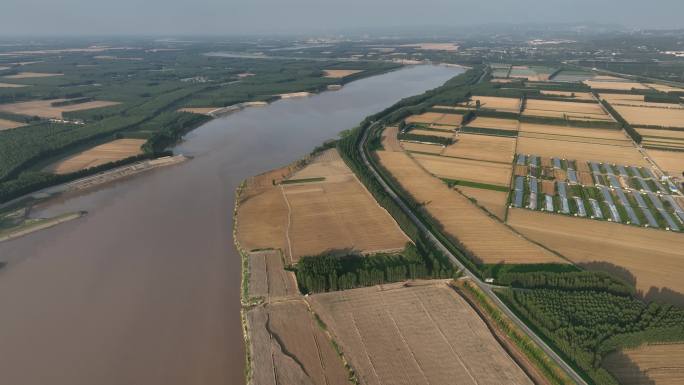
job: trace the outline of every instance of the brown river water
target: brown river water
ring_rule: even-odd
[[[236,384],[244,383],[244,350],[240,319],[240,261],[232,240],[232,214],[235,189],[244,178],[294,161],[309,152],[315,146],[401,99],[435,87],[464,70],[437,66],[417,66],[353,82],[339,90],[301,99],[282,100],[262,108],[247,109],[207,123],[186,136],[174,152],[194,156],[190,162],[152,171],[84,193],[59,197],[33,214],[44,216],[87,209],[85,217],[11,241],[0,243],[0,260],[9,262],[0,272],[0,383],[21,385]]]

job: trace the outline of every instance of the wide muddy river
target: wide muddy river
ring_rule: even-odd
[[[232,240],[232,215],[235,189],[244,178],[291,162],[309,152],[312,148],[400,99],[435,87],[464,70],[438,66],[417,66],[353,82],[339,90],[301,99],[282,100],[262,108],[247,109],[210,122],[191,132],[174,151],[195,157],[191,161],[129,178],[95,190],[56,199],[35,214],[48,215],[87,209],[87,216],[16,240],[0,243],[0,260],[10,262],[0,273],[0,382],[4,384],[38,385],[205,384],[238,384],[244,381],[244,350],[240,319],[240,261]]]

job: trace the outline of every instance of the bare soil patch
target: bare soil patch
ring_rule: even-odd
[[[684,383],[684,344],[653,344],[651,345],[644,345],[637,348],[624,350],[611,354],[604,359],[603,364],[618,380],[622,385],[641,385],[645,383],[660,385],[676,385]]]
[[[27,72],[21,72],[16,74],[4,76],[4,78],[9,79],[16,79],[39,78],[48,77],[59,76],[63,76],[63,74],[59,73],[49,73]]]
[[[24,126],[26,125],[25,123],[17,122],[0,118],[0,131]]]
[[[28,85],[19,84],[5,83],[0,82],[0,88],[16,88],[27,87]]]
[[[324,77],[329,78],[342,78],[358,73],[362,72],[362,70],[352,70],[336,69],[332,69],[330,70],[323,70],[324,74]]]
[[[248,288],[249,296],[254,297],[262,297],[269,300],[276,298],[297,295],[298,291],[295,277],[293,272],[284,270],[283,256],[280,250],[272,250],[255,251],[249,253],[249,281]]]
[[[319,384],[348,385],[348,373],[327,336],[315,323],[306,303],[299,299],[282,302],[272,303],[254,308],[246,313],[250,332],[250,348],[252,355],[252,364],[255,384]]]
[[[532,384],[530,380],[506,353],[477,314],[459,295],[443,283],[411,283],[409,287],[401,284],[379,286],[332,293],[319,294],[309,297],[312,306],[330,328],[363,383],[369,385],[382,384],[419,385],[452,383],[456,378],[460,384]]]
[[[496,162],[508,163],[512,162],[515,151],[516,142],[515,138],[461,133],[456,136],[456,143],[449,145],[445,148],[442,154],[446,156],[459,157],[480,160]]]
[[[53,106],[52,103],[65,101],[67,99],[54,99],[50,100],[40,100],[7,104],[0,105],[0,111],[21,115],[32,116],[36,116],[44,118],[51,118],[62,119],[62,112],[79,111],[116,105],[120,104],[118,102],[104,101],[93,101],[69,105],[59,106]]]
[[[59,174],[64,174],[84,169],[127,158],[142,153],[141,146],[145,143],[145,139],[118,139],[92,148],[58,162],[48,167],[47,170]]]
[[[681,234],[654,229],[618,225],[606,222],[544,213],[521,209],[510,209],[508,215],[508,223],[520,232],[558,252],[576,263],[605,262],[627,270],[636,277],[636,287],[645,293],[652,288],[667,288],[684,294],[684,282],[680,279],[684,271],[684,238]]]
[[[462,194],[450,188],[440,180],[430,175],[413,159],[405,153],[381,151],[377,155],[383,167],[389,171],[398,181],[402,188],[408,192],[416,202],[422,204],[423,209],[440,224],[445,235],[458,239],[461,243],[481,260],[487,263],[532,263],[555,262],[563,263],[564,261],[540,247],[526,240],[501,223],[491,217]]]

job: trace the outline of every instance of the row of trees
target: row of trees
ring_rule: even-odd
[[[409,243],[401,254],[378,254],[367,256],[353,254],[342,256],[325,255],[302,257],[295,266],[297,279],[300,289],[304,293],[312,293],[343,290],[359,287],[402,281],[409,279],[426,279],[453,278],[457,272],[444,255],[430,247],[423,241],[419,241],[416,245]]]

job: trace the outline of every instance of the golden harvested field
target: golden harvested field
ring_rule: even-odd
[[[397,137],[398,131],[398,127],[393,126],[391,127],[386,127],[382,133],[381,145],[385,149],[389,151],[402,151],[401,145]]]
[[[588,92],[578,92],[560,91],[556,91],[542,90],[539,92],[543,95],[567,98],[571,100],[594,100],[592,94]]]
[[[457,135],[457,141],[453,144],[447,146],[441,155],[496,162],[510,163],[513,159],[516,143],[516,138],[491,136],[474,134],[466,134],[462,133]]]
[[[608,121],[612,120],[609,116],[598,103],[586,103],[580,102],[528,99],[523,114],[525,116],[534,116],[555,117],[560,118],[567,117],[576,120],[604,120]]]
[[[501,220],[504,219],[507,207],[508,193],[506,192],[463,186],[456,186],[456,188],[468,197],[476,200],[478,205],[482,206]]]
[[[319,182],[288,184],[280,185],[289,209],[289,224],[287,234],[289,242],[289,254],[293,263],[303,256],[315,255],[331,250],[340,252],[352,250],[367,253],[385,251],[393,251],[403,249],[408,239],[401,231],[393,219],[375,200],[354,176],[334,148],[324,152],[302,170],[294,174],[291,179],[299,179],[325,177],[325,181]]]
[[[590,80],[586,80],[582,82],[593,89],[619,90],[630,90],[634,89],[641,90],[646,90],[650,88],[640,83],[628,81],[612,81]]]
[[[413,115],[406,118],[405,121],[407,123],[418,123],[431,124],[441,118],[443,114],[435,112],[427,112],[417,115]]]
[[[480,260],[489,263],[532,263],[555,262],[563,263],[564,261],[540,247],[524,239],[503,224],[490,217],[467,198],[427,172],[413,159],[404,152],[379,151],[377,155],[383,167],[389,171],[399,182],[403,189],[409,193],[415,201],[421,203],[428,214],[441,225],[445,234],[457,239]]]
[[[534,133],[554,135],[574,137],[581,141],[585,138],[594,139],[601,139],[619,142],[624,142],[631,143],[630,139],[619,129],[601,129],[584,127],[566,126],[526,123],[520,123],[520,135],[525,135],[522,133]]]
[[[288,251],[286,236],[288,221],[288,210],[287,205],[280,189],[273,185],[273,180],[277,182],[290,175],[292,169],[286,168],[278,169],[247,179],[240,197],[236,221],[236,238],[241,247],[248,251],[258,249],[273,248]]]
[[[609,139],[586,137],[569,135],[549,134],[540,133],[534,132],[521,132],[518,137],[533,138],[546,139],[563,141],[570,142],[575,142],[595,144],[600,144],[620,146],[625,146],[632,147],[632,142],[625,138],[624,140],[616,141],[618,140]]]
[[[647,163],[636,148],[632,146],[620,146],[556,140],[524,137],[518,137],[517,152],[524,154],[532,154],[544,157],[556,157],[581,161],[595,161],[608,162],[616,164],[645,166]]]
[[[605,222],[545,213],[522,209],[509,209],[507,222],[517,230],[534,240],[541,243],[558,252],[576,263],[607,262],[627,270],[636,277],[636,287],[645,293],[652,287],[661,288],[665,287],[684,294],[684,280],[680,279],[684,271],[684,235],[666,231],[628,226]]]
[[[32,116],[36,116],[44,118],[51,118],[62,119],[62,112],[79,111],[116,105],[120,104],[118,102],[104,101],[93,101],[70,105],[60,106],[52,106],[52,103],[63,101],[67,99],[54,99],[50,100],[40,100],[7,104],[0,105],[0,111],[21,115]]]
[[[492,335],[486,325],[468,303],[442,281],[428,283],[422,282],[411,283],[409,287],[402,284],[386,285],[313,295],[308,298],[314,310],[329,327],[358,376],[362,384],[369,385],[389,384],[404,385],[417,385],[458,383],[466,385],[533,384]]]
[[[412,134],[420,135],[437,136],[447,138],[452,138],[455,136],[455,132],[450,132],[434,130],[413,129],[409,132]]]
[[[338,69],[334,69],[332,70],[323,70],[324,74],[324,77],[329,78],[342,78],[358,73],[362,72],[362,70],[348,70]]]
[[[656,139],[679,141],[684,139],[684,130],[669,130],[655,129],[635,127],[638,133],[644,137],[644,139],[651,139],[658,140]]]
[[[514,98],[501,97],[483,96],[472,96],[471,101],[464,103],[458,104],[460,105],[474,108],[476,105],[476,101],[479,100],[480,102],[480,107],[483,109],[489,109],[503,112],[507,112],[518,113],[520,109],[520,99]]]
[[[63,76],[63,74],[59,73],[49,73],[27,72],[21,72],[16,74],[4,76],[4,78],[11,79],[18,79],[39,78],[48,77],[59,76]]]
[[[19,127],[27,125],[25,123],[17,122],[0,118],[0,131]]]
[[[629,123],[635,126],[652,126],[671,127],[684,128],[684,109],[680,108],[673,109],[665,108],[637,107],[635,106],[612,105],[615,110]]]
[[[407,151],[424,152],[426,153],[439,154],[444,150],[444,147],[440,145],[427,144],[421,143],[401,142],[401,146]],[[387,147],[384,148],[387,149]]]
[[[4,83],[0,82],[0,88],[16,88],[27,87],[27,85],[20,84]]]
[[[681,177],[684,170],[684,152],[680,151],[669,151],[650,149],[645,150],[650,157],[662,170],[667,172],[670,176],[677,176]]]
[[[491,128],[517,131],[519,126],[519,122],[517,120],[513,119],[491,118],[489,117],[477,117],[466,125],[468,127]]]
[[[458,114],[444,113],[432,112],[426,112],[419,115],[413,115],[405,119],[406,123],[418,123],[435,125],[454,126],[458,126],[461,124],[463,115]]]
[[[684,88],[673,87],[671,86],[659,84],[651,83],[646,83],[645,85],[651,88],[661,92],[684,92]]]
[[[637,101],[644,102],[645,97],[643,96],[645,95],[625,94],[604,93],[600,93],[600,98],[604,99],[610,102],[617,101],[624,102],[628,101],[639,102]]]
[[[262,297],[268,300],[275,298],[297,295],[298,291],[295,277],[293,272],[284,269],[283,256],[279,250],[262,250],[248,253],[249,273],[248,293],[250,297]]]
[[[651,345],[643,345],[637,348],[618,351],[607,356],[603,362],[603,366],[615,376],[622,385],[640,385],[644,384],[663,385],[679,385],[684,383],[684,344],[653,344]]]
[[[348,385],[348,373],[327,336],[314,321],[305,302],[299,298],[287,301],[267,304],[253,308],[247,312],[246,316],[250,333],[250,349],[252,360],[253,383],[261,385],[296,384],[315,384]]]
[[[503,186],[509,185],[511,176],[511,166],[505,164],[458,158],[454,158],[443,156],[428,155],[415,153],[411,155],[416,161],[430,173],[438,177],[459,180],[463,180]]]
[[[141,146],[147,141],[143,139],[117,139],[95,147],[91,148],[80,153],[55,163],[47,168],[50,171],[57,174],[64,174],[93,167],[137,155],[142,153]]]

